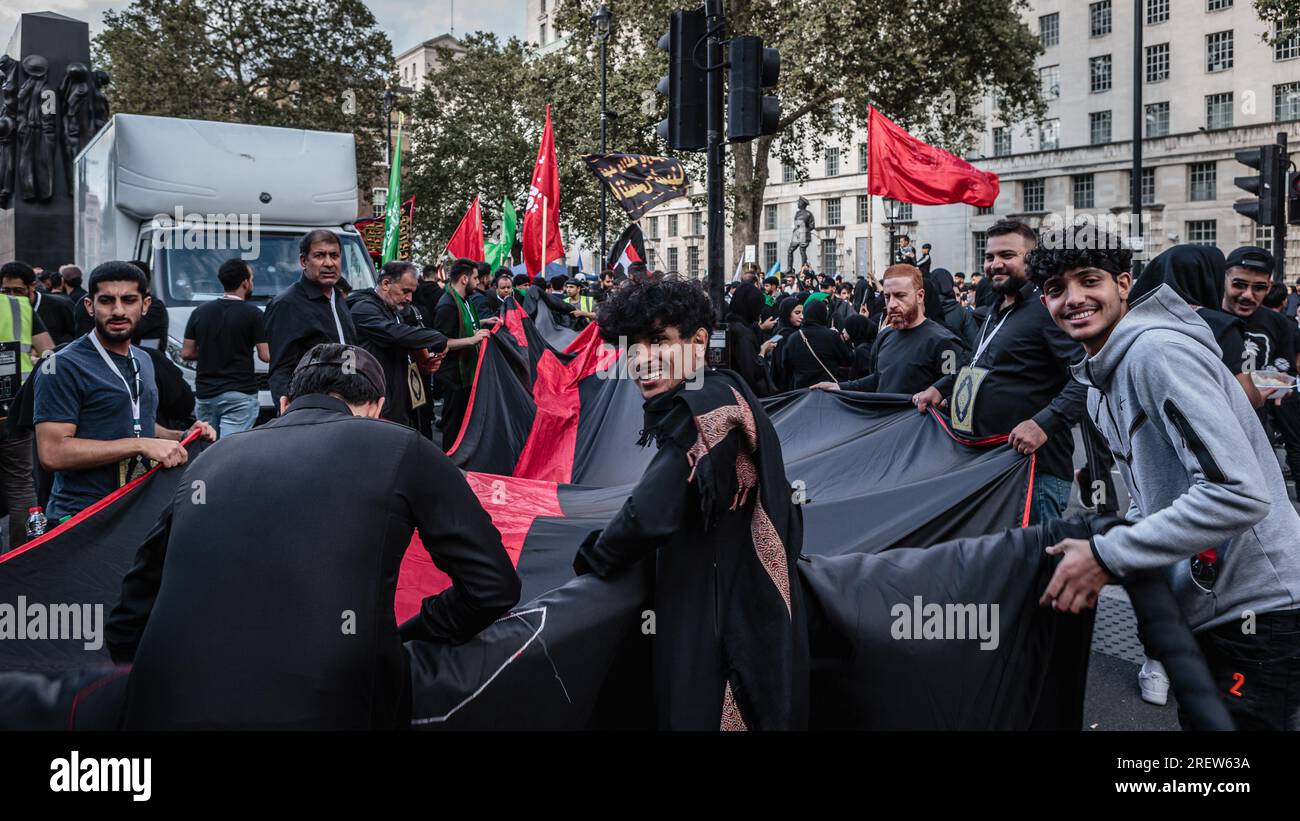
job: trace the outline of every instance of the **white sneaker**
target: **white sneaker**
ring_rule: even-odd
[[[1170,681],[1163,665],[1159,662],[1151,659],[1147,659],[1140,670],[1138,678],[1142,699],[1149,703],[1162,706],[1167,704]]]

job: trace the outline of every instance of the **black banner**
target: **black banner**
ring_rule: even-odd
[[[638,220],[650,209],[664,202],[686,194],[689,182],[683,164],[676,159],[646,155],[614,154],[601,155],[589,154],[583,156],[590,169],[605,184],[633,221]]]

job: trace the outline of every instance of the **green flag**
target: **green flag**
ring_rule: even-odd
[[[385,222],[381,261],[381,266],[399,257],[399,248],[401,213],[400,179],[401,161],[401,133],[405,115],[399,115],[398,132],[391,165],[385,211]]]
[[[486,261],[491,265],[493,272],[504,266],[509,257],[516,237],[517,217],[511,201],[507,198],[503,198],[502,229],[500,243],[485,243]]]

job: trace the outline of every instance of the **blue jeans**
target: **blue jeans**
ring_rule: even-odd
[[[1030,524],[1039,524],[1050,519],[1060,518],[1068,505],[1072,482],[1039,471],[1033,477],[1033,491],[1031,503]]]
[[[202,421],[206,422],[216,429],[219,437],[251,429],[256,421],[259,409],[259,402],[256,394],[248,394],[236,391],[227,391],[210,398],[196,400],[196,416]]]

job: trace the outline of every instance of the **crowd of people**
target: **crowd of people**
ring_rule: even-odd
[[[785,678],[763,693],[734,694],[720,657],[760,670],[801,657],[798,593],[769,566],[755,573],[744,549],[720,554],[748,584],[776,583],[777,605],[762,620],[773,632],[698,643],[689,628],[702,588],[690,579],[711,572],[689,556],[690,526],[667,515],[638,519],[633,502],[683,511],[681,493],[702,493],[694,466],[716,443],[690,445],[691,417],[719,413],[734,394],[758,420],[749,455],[718,455],[757,468],[758,501],[732,508],[728,539],[753,539],[752,526],[774,527],[789,572],[801,538],[780,498],[780,450],[758,399],[804,388],[896,395],[973,441],[999,436],[1033,460],[1030,523],[1063,516],[1077,481],[1083,506],[1106,510],[1116,496],[1091,492],[1117,468],[1131,499],[1122,523],[1090,543],[1067,540],[1043,604],[1075,612],[1096,605],[1101,586],[1153,568],[1166,571],[1217,680],[1245,667],[1256,671],[1248,695],[1227,701],[1240,726],[1300,729],[1300,525],[1272,446],[1286,448],[1286,471],[1300,480],[1300,407],[1294,381],[1300,366],[1300,293],[1273,281],[1273,259],[1265,249],[1176,246],[1154,258],[1135,282],[1129,251],[1047,248],[1024,222],[1001,220],[989,229],[982,271],[969,278],[930,265],[928,245],[853,283],[805,269],[778,278],[751,266],[726,291],[727,371],[709,371],[706,390],[688,397],[681,388],[703,365],[716,314],[700,284],[635,263],[627,272],[531,278],[462,258],[427,267],[400,260],[381,266],[374,289],[348,290],[338,236],[314,230],[300,240],[301,278],[260,310],[247,299],[257,286],[250,266],[234,257],[217,272],[226,294],[194,311],[185,327],[181,358],[196,363],[194,394],[162,351],[168,335],[144,265],[122,261],[102,263],[85,280],[73,265],[47,277],[18,261],[0,268],[10,312],[0,311],[0,337],[18,342],[23,379],[9,397],[0,455],[13,547],[26,539],[21,512],[40,498],[52,523],[73,518],[155,464],[184,465],[187,434],[221,441],[202,462],[208,486],[228,486],[293,465],[301,486],[345,470],[366,478],[314,503],[371,509],[346,494],[368,486],[387,517],[339,530],[320,517],[268,509],[248,488],[202,511],[178,505],[141,553],[110,626],[114,655],[154,671],[178,653],[207,657],[218,649],[192,643],[183,625],[217,616],[225,600],[271,595],[322,542],[339,543],[351,590],[386,624],[353,662],[382,670],[367,680],[366,721],[398,724],[403,710],[390,605],[397,563],[413,531],[455,583],[399,631],[404,637],[466,638],[514,605],[520,586],[498,537],[450,460],[473,388],[477,353],[509,301],[576,332],[595,320],[607,342],[645,343],[638,384],[646,400],[647,430],[673,431],[655,439],[661,452],[618,518],[581,547],[574,570],[609,575],[662,542],[660,623],[673,624],[655,650],[663,726],[798,726],[806,720],[806,692]],[[255,592],[210,584],[213,558],[200,548],[213,532],[265,529],[277,518],[295,520],[296,534]],[[276,663],[314,684],[332,716],[359,702],[343,681],[325,682],[316,666],[325,650],[301,649]],[[253,429],[260,416],[254,356],[267,364],[275,418]],[[1161,700],[1169,682],[1154,659],[1141,674],[1144,696]],[[297,688],[266,694],[254,716],[291,709]],[[363,562],[370,536],[385,538],[383,563]],[[1074,428],[1088,446],[1088,466],[1076,476]],[[265,648],[289,647],[319,613]],[[164,559],[186,583],[161,584]],[[179,551],[166,550],[169,532],[190,534]],[[355,417],[383,418],[390,427],[355,424]],[[742,621],[754,614],[742,608],[724,617]],[[1240,632],[1245,612],[1257,630]]]

